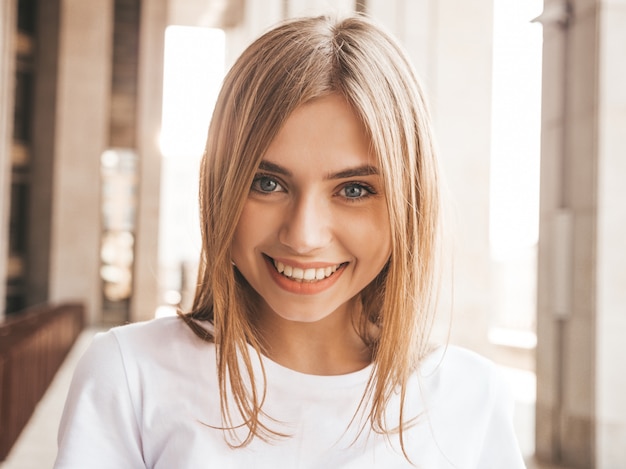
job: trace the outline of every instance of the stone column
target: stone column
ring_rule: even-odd
[[[59,60],[58,75],[54,180],[53,189],[50,279],[50,301],[76,299],[86,302],[88,322],[94,322],[100,317],[101,289],[99,269],[101,226],[100,185],[100,156],[107,147],[109,122],[108,113],[111,77],[111,55],[113,16],[113,0],[63,0],[61,4],[61,31],[59,41]]]
[[[623,182],[626,166],[623,130],[626,124],[626,96],[623,85],[626,75],[624,60],[626,5],[623,1],[547,0],[540,20],[544,25],[544,64],[542,130],[541,204],[538,273],[536,451],[539,459],[576,468],[607,468],[626,467],[626,450],[623,443],[626,438],[626,383],[622,359],[626,353],[626,317],[626,256],[623,244],[626,237],[626,186]]]
[[[11,156],[13,125],[13,98],[15,75],[14,67],[15,61],[14,42],[16,27],[16,0],[6,0],[0,3],[0,322],[5,314],[5,305],[9,247],[9,228],[11,172]]]
[[[60,29],[61,25],[59,20],[61,0],[46,0],[37,4],[37,24],[36,28],[35,81],[33,90],[32,132],[29,191],[27,262],[26,277],[27,307],[47,302],[49,295],[50,275],[52,209],[53,171],[55,159],[56,116],[57,108],[56,104],[58,81],[58,53]]]
[[[596,359],[595,370],[596,436],[597,468],[604,469],[626,466],[626,373],[624,361],[626,354],[626,187],[626,168],[626,1],[612,1],[606,0],[599,3],[597,10],[599,27],[598,96],[598,128],[597,137],[598,165],[596,202],[597,206],[596,278],[597,288],[595,300],[596,316],[595,338],[596,342]]]
[[[161,117],[164,38],[167,21],[167,0],[143,0],[141,6],[139,66],[138,88],[137,147],[139,155],[139,183],[133,293],[131,304],[130,319],[134,321],[145,320],[153,317],[158,305],[158,241],[161,157],[157,136],[161,125]]]

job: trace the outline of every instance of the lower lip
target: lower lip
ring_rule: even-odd
[[[319,293],[331,287],[339,278],[345,269],[345,264],[343,264],[330,276],[324,279],[316,281],[302,281],[300,282],[289,278],[279,273],[274,266],[273,261],[267,258],[264,258],[271,276],[278,286],[284,290],[294,294],[311,295]]]

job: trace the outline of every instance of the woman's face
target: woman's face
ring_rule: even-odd
[[[374,279],[387,262],[392,247],[388,212],[376,158],[371,152],[365,129],[353,111],[341,96],[331,95],[303,105],[293,112],[268,148],[253,182],[233,239],[232,259],[241,273],[261,297],[261,312],[275,314],[292,321],[311,322],[319,320],[335,312],[344,310],[349,301]]]

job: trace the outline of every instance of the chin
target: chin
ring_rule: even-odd
[[[344,309],[342,306],[346,306],[347,303],[337,305],[319,304],[319,302],[303,301],[301,299],[291,302],[277,302],[271,303],[264,300],[266,308],[265,311],[282,319],[288,321],[302,323],[314,323],[325,319],[337,312]]]

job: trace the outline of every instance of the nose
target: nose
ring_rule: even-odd
[[[332,236],[331,226],[332,222],[330,208],[327,201],[313,196],[302,196],[293,200],[286,212],[279,234],[279,241],[295,253],[305,255],[327,246],[331,242]]]

